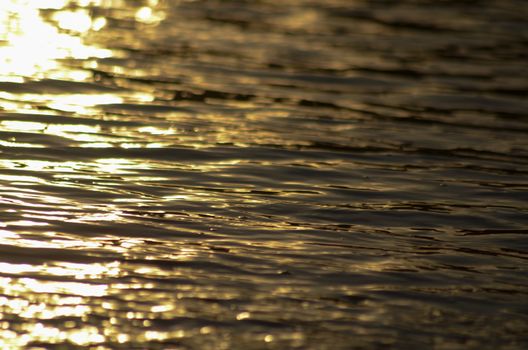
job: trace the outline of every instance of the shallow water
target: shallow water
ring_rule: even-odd
[[[3,349],[31,348],[58,349],[88,348],[99,349],[517,349],[528,347],[528,98],[528,10],[523,0],[469,1],[298,0],[222,1],[13,0],[1,2],[0,17],[0,344]]]

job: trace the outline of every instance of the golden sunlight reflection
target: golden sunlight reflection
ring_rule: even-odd
[[[215,333],[215,327],[205,327],[156,329],[153,320],[174,317],[184,317],[190,311],[177,300],[186,296],[209,297],[209,292],[193,285],[180,285],[177,293],[160,293],[148,300],[144,300],[143,296],[146,290],[156,290],[157,286],[150,278],[156,276],[161,278],[179,276],[184,276],[184,272],[170,271],[164,268],[146,265],[128,265],[119,261],[92,263],[78,263],[58,261],[51,261],[43,263],[0,263],[0,348],[23,348],[37,342],[43,342],[51,344],[68,342],[78,346],[97,346],[107,342],[125,343],[131,341],[159,341]],[[181,245],[177,256],[170,258],[186,260],[200,253],[198,248]],[[129,249],[133,248],[141,249],[145,242],[140,239],[128,239],[121,244]],[[104,327],[96,327],[87,321],[91,316],[104,314],[107,319],[103,321]],[[246,312],[233,315],[233,319],[244,320]],[[148,279],[143,281],[137,276],[150,275]],[[231,294],[222,294],[217,297],[230,298]],[[126,276],[136,276],[132,280]],[[103,282],[110,279],[116,282]]]
[[[136,170],[150,169],[151,165],[137,160],[114,158],[100,158],[93,162],[57,161],[51,161],[24,159],[11,160],[9,159],[0,159],[0,166],[5,169],[16,170],[23,169],[26,174],[22,175],[0,175],[0,181],[5,181],[0,193],[11,193],[15,195],[20,192],[20,188],[10,187],[14,182],[29,183],[40,183],[47,182],[40,176],[44,173],[48,172],[53,174],[53,178],[60,182],[61,185],[67,185],[63,181],[75,179],[86,179],[93,180],[99,177],[119,175],[131,175],[136,173]],[[144,180],[157,181],[165,179],[161,177],[149,177]],[[66,202],[54,197],[52,198],[57,203]],[[32,194],[29,193],[22,194],[28,199]],[[40,192],[32,190],[33,194],[37,195]],[[108,211],[112,208],[108,207],[104,209]],[[91,128],[84,131],[87,132],[91,131]]]
[[[111,286],[105,284],[89,283],[74,281],[89,279],[94,281],[110,277],[119,277],[122,273],[119,262],[87,264],[59,262],[40,265],[0,263],[0,270],[4,276],[0,278],[0,316],[3,320],[0,329],[0,345],[1,349],[24,347],[33,342],[43,342],[52,343],[68,341],[76,345],[94,345],[104,342],[107,338],[103,331],[88,324],[82,326],[79,322],[94,312],[94,307],[90,300],[109,296]],[[70,279],[57,281],[37,278],[40,275],[61,277]],[[30,321],[38,319],[44,323]],[[22,319],[30,322],[20,323]]]
[[[40,144],[30,143],[17,142],[0,140],[0,146],[9,147],[16,147],[35,148],[44,148],[45,146]]]
[[[151,7],[145,6],[143,7],[142,7],[136,12],[135,17],[136,20],[147,24],[156,24],[160,22],[165,19],[165,13],[162,11],[156,11]]]
[[[138,341],[150,341],[182,337],[215,332],[212,327],[185,330],[177,328],[162,331],[152,329],[154,318],[182,315],[187,314],[187,309],[175,301],[181,296],[179,293],[146,301],[141,299],[142,290],[157,288],[154,283],[94,283],[98,280],[123,277],[127,274],[119,262],[85,264],[79,263],[57,262],[36,265],[28,264],[0,263],[0,318],[0,348],[24,347],[35,342],[57,343],[66,341],[78,346],[95,346],[108,341],[123,343],[133,340]],[[105,327],[96,327],[85,321],[92,315],[103,313],[110,316],[104,323]],[[153,267],[149,272],[152,276],[162,276],[167,273]],[[38,276],[54,276],[58,280],[42,279]],[[132,332],[129,328],[134,324],[141,325]],[[192,289],[181,287],[193,294]],[[132,273],[142,273],[139,268]],[[36,319],[40,321],[31,322]]]
[[[52,94],[16,94],[5,92],[0,92],[0,97],[9,100],[27,101],[29,103],[40,103],[45,104],[49,107],[56,110],[68,112],[86,113],[86,114],[91,112],[91,107],[104,104],[122,103],[125,99],[123,97],[112,94]],[[146,97],[142,94],[135,94],[131,97],[141,101],[149,101],[152,99],[150,96]]]
[[[123,103],[124,99],[122,97],[111,94],[85,95],[87,94],[70,94],[68,95],[64,95],[54,96],[53,101],[47,104],[48,106],[54,109],[69,112],[86,113],[90,110],[86,107],[92,107],[101,104]]]
[[[99,18],[93,22],[88,10],[78,10],[76,11],[63,11],[55,13],[52,18],[56,21],[59,27],[63,29],[71,30],[83,33],[93,28],[95,23],[101,23],[94,27],[100,29],[105,25],[101,25],[102,23]],[[103,17],[102,21],[105,23],[106,22]]]
[[[80,1],[67,0],[57,1],[12,0],[3,2],[0,15],[0,83],[9,83],[8,88],[0,92],[0,109],[13,111],[38,110],[43,107],[63,112],[70,112],[91,115],[101,113],[94,107],[107,104],[119,104],[127,99],[138,102],[151,102],[154,98],[149,92],[129,92],[117,89],[113,91],[85,85],[91,89],[86,92],[83,86],[70,88],[60,82],[93,82],[93,73],[85,67],[97,68],[97,59],[111,58],[117,54],[113,51],[89,42],[90,33],[104,30],[107,25],[107,20],[104,16],[96,15],[87,6],[111,7],[117,5],[111,1]],[[136,21],[151,25],[164,19],[163,12],[154,8],[158,1],[148,1],[148,6],[138,7],[135,17]],[[37,144],[0,140],[1,146],[12,147],[41,147]],[[86,140],[86,147],[106,147],[112,144],[105,140],[93,140]],[[73,60],[82,60],[82,64],[76,67]],[[59,83],[53,80],[46,81],[42,79],[60,79]]]
[[[80,36],[75,36],[61,30],[63,28],[84,32],[102,28],[102,22],[98,19],[93,19],[89,16],[87,11],[67,12],[57,12],[53,19],[57,22],[57,26],[45,20],[41,15],[40,10],[49,8],[60,9],[66,6],[70,1],[34,1],[13,0],[2,2],[2,11],[0,11],[0,40],[4,43],[0,48],[0,80],[12,80],[13,76],[39,79],[45,77],[45,73],[60,68],[58,60],[67,58],[82,59],[93,57],[103,58],[112,56],[112,52],[109,50],[86,45]]]
[[[101,133],[101,125],[67,124],[52,124],[30,121],[5,120],[0,122],[0,131],[12,132],[35,133],[47,135],[57,136],[74,143],[80,143],[79,147],[114,147],[117,145],[123,148],[156,148],[163,147],[163,144],[158,142],[130,142],[130,137],[123,135],[117,136],[112,133]],[[13,147],[25,147],[30,143],[18,141],[16,136],[6,140],[0,140],[0,144]],[[32,170],[31,164],[26,164],[26,169]],[[67,168],[60,164],[56,164],[62,169]],[[37,146],[39,144],[31,144]]]

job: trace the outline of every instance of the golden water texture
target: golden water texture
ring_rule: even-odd
[[[208,0],[5,0],[0,3],[0,349],[513,349],[528,348],[528,67],[528,10],[524,1],[514,1]]]

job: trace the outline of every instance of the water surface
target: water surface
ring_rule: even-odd
[[[220,1],[4,0],[0,13],[0,346],[4,349],[145,349],[519,349],[528,347],[528,98],[528,10],[523,0],[469,1],[300,0]]]

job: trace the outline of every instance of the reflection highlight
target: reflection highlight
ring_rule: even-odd
[[[99,344],[106,341],[106,336],[96,327],[88,325],[82,325],[82,321],[95,311],[91,306],[93,298],[102,298],[109,295],[109,285],[75,282],[71,280],[53,281],[39,278],[38,276],[59,276],[70,277],[77,280],[89,279],[93,280],[106,278],[120,275],[119,263],[101,264],[81,264],[61,263],[37,265],[0,263],[0,273],[4,276],[8,270],[10,277],[0,277],[0,314],[4,320],[0,332],[0,346],[7,349],[25,347],[38,342],[52,344],[69,342],[73,344],[82,346]],[[17,275],[24,276],[32,275],[36,278],[17,277]],[[34,323],[33,319],[42,321]]]
[[[3,81],[5,76],[12,81],[12,77],[38,78],[53,77],[50,73],[54,70],[65,72],[70,70],[62,70],[58,60],[67,58],[79,59],[111,57],[111,50],[89,46],[84,43],[81,37],[70,35],[62,32],[54,25],[42,18],[40,10],[49,9],[60,9],[65,7],[70,1],[37,1],[11,0],[3,2],[3,10],[0,15],[0,40],[5,41],[0,48],[1,66],[0,77]],[[79,22],[79,18],[72,18],[72,14],[66,10],[56,15],[62,18],[59,25],[65,21],[86,24],[80,28],[76,28],[81,32],[85,32],[91,29],[91,25],[86,26],[87,22],[91,23],[91,19],[86,13],[82,13],[83,20]]]

